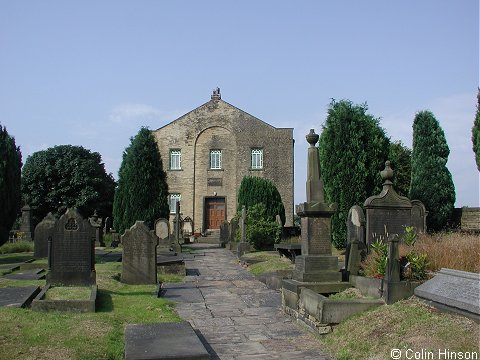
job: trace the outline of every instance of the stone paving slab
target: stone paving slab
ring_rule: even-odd
[[[291,318],[282,312],[280,292],[269,289],[245,269],[240,266],[237,260],[229,250],[213,247],[209,248],[202,244],[205,256],[195,258],[186,264],[186,268],[195,269],[199,276],[188,276],[185,284],[165,284],[167,288],[171,287],[169,298],[167,289],[165,297],[176,302],[176,310],[180,317],[188,321],[203,340],[213,359],[303,359],[330,360],[329,355],[321,350],[320,344],[311,333],[297,325]]]
[[[9,279],[16,280],[37,280],[44,279],[46,274],[43,268],[39,268],[35,269],[30,269],[18,271],[11,273],[5,275],[4,277]]]

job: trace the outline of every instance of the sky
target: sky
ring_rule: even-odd
[[[223,100],[276,127],[294,128],[295,148],[295,204],[305,201],[306,157],[308,145],[304,137],[312,127],[320,134],[331,99],[347,99],[359,104],[368,103],[369,113],[378,118],[392,141],[400,140],[407,146],[412,146],[412,125],[416,112],[423,110],[431,110],[445,132],[450,154],[447,166],[452,174],[456,190],[456,207],[480,205],[479,178],[472,149],[471,130],[475,117],[479,79],[479,0],[422,0],[386,1],[382,0],[294,1],[271,0],[213,1],[184,0],[176,1],[147,0],[15,1],[0,0],[0,122],[15,139],[22,151],[23,162],[34,152],[62,144],[79,145],[101,154],[107,171],[117,178],[123,152],[141,126],[157,129],[208,101],[214,88],[220,87]]]

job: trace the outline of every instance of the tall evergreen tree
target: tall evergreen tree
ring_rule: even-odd
[[[380,191],[381,183],[379,172],[387,158],[389,146],[389,141],[384,131],[379,125],[378,119],[367,113],[367,104],[355,105],[349,100],[336,101],[332,99],[320,139],[319,147],[320,161],[326,201],[330,203],[336,203],[339,209],[332,217],[332,242],[338,248],[344,247],[346,243],[346,219],[350,208],[354,205],[362,205],[368,197]]]
[[[39,223],[50,211],[58,216],[63,215],[68,207],[77,207],[84,217],[91,216],[95,210],[99,210],[101,217],[111,216],[115,182],[112,175],[106,173],[104,165],[98,152],[93,152],[80,146],[60,145],[33,153],[28,157],[22,171],[22,195],[24,199],[32,208],[32,219],[34,224]]]
[[[14,138],[9,135],[5,127],[0,126],[0,245],[4,244],[8,239],[8,234],[18,214],[20,208],[21,194],[21,174],[22,160],[20,148],[16,146]]]
[[[411,150],[407,147],[403,145],[401,141],[396,141],[390,144],[389,151],[388,159],[391,161],[391,165],[394,171],[394,177],[393,181],[395,190],[402,196],[408,196],[409,191],[410,187],[411,175]]]
[[[478,171],[480,171],[480,89],[478,90],[477,99],[477,108],[476,115],[473,127],[472,128],[472,137],[473,149],[477,166]]]
[[[263,203],[266,209],[265,214],[267,221],[275,221],[276,215],[280,215],[283,225],[285,222],[285,209],[279,192],[275,185],[270,180],[254,176],[245,176],[242,180],[239,190],[237,201],[238,206],[236,210],[241,211],[243,204],[248,208],[259,203]]]
[[[429,212],[427,219],[427,229],[437,231],[445,228],[451,217],[454,208],[455,198],[455,189],[451,174],[446,165],[448,160],[449,150],[443,130],[432,112],[428,111],[421,111],[416,114],[413,125],[412,173],[411,177],[410,198],[422,201]]]
[[[163,168],[162,160],[155,140],[151,131],[144,127],[142,127],[136,136],[131,138],[131,142],[124,152],[121,166],[119,172],[118,185],[116,189],[113,207],[114,227],[121,233],[132,226],[137,220],[142,220],[152,229],[156,219],[161,217],[168,218],[169,213],[168,196],[168,186],[166,180],[166,174]]]

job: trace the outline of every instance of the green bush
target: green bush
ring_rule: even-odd
[[[0,246],[0,254],[18,253],[23,252],[32,252],[34,249],[34,243],[31,241],[17,241],[13,243],[5,243],[4,245]]]

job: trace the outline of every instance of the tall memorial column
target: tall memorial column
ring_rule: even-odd
[[[318,148],[314,145],[319,141],[319,136],[312,128],[306,138],[310,146],[308,150],[307,176],[306,187],[306,202],[297,205],[296,209],[297,215],[301,216],[302,240],[302,255],[295,258],[295,269],[293,273],[293,279],[302,282],[332,282],[341,281],[341,274],[338,268],[338,257],[332,256],[331,247],[331,218],[337,209],[335,204],[329,205],[325,203],[323,182],[321,178],[319,163]]]

